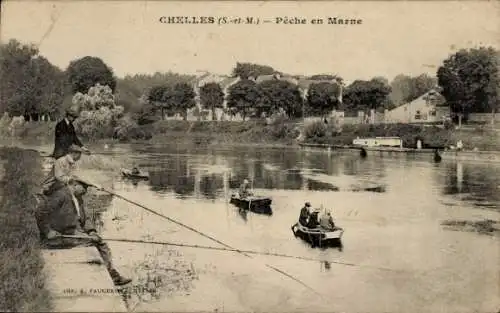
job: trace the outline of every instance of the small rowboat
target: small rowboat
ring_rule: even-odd
[[[232,204],[243,210],[247,210],[256,213],[272,215],[272,211],[271,207],[272,199],[268,197],[251,196],[243,198],[240,198],[239,195],[234,195],[234,193],[231,197],[230,202]]]
[[[341,238],[344,232],[343,228],[336,227],[332,230],[326,230],[320,227],[311,229],[298,222],[291,227],[293,233],[295,237],[298,237],[309,243],[313,246],[325,247],[332,246],[337,246],[341,245]]]
[[[131,179],[147,180],[149,179],[149,175],[147,173],[141,172],[137,173],[133,173],[133,171],[126,169],[122,169],[121,172],[124,177]]]

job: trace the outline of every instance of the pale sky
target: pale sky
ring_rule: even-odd
[[[112,67],[116,75],[170,71],[192,74],[201,69],[221,74],[229,74],[237,61],[265,64],[287,73],[308,75],[322,73],[338,74],[348,81],[384,76],[391,80],[398,73],[417,75],[423,73],[434,75],[442,60],[457,49],[486,45],[500,47],[500,4],[494,1],[384,2],[342,2],[338,1],[306,2],[257,2],[121,1],[30,1],[8,0],[2,2],[1,36],[2,42],[14,37],[24,43],[29,42],[40,43],[40,53],[64,70],[71,60],[89,55],[99,57]],[[250,25],[185,25],[161,24],[159,18],[163,16],[221,16],[244,17],[251,16],[267,19],[282,17],[326,18],[331,17],[358,18],[363,20],[362,25],[280,25],[272,24]]]

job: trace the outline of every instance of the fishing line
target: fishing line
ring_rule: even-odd
[[[238,250],[232,247],[209,235],[203,233],[191,227],[171,218],[167,216],[157,212],[141,204],[134,201],[128,199],[118,194],[108,190],[103,189],[103,191],[107,192],[121,199],[137,206],[153,214],[163,218],[173,223],[183,227],[196,233],[217,243],[229,249]],[[263,264],[267,267],[277,272],[290,278],[299,283],[314,293],[322,298],[327,300],[323,295],[299,279],[289,274],[287,274],[280,270],[274,267],[267,264]],[[244,252],[238,251],[238,252],[247,257],[252,259],[252,256]]]
[[[364,267],[388,271],[396,272],[397,270],[387,268],[366,266],[352,263],[336,261],[324,260],[313,258],[297,256],[285,254],[268,252],[264,252],[252,250],[231,249],[227,248],[209,246],[199,245],[194,245],[186,244],[164,241],[159,241],[137,240],[121,238],[100,238],[104,241],[116,242],[137,243],[150,244],[171,246],[209,250],[232,252],[245,253],[258,255],[279,257],[296,259],[308,261],[321,262],[325,262],[349,266],[358,267]],[[66,235],[62,235],[61,237],[66,238],[83,239],[87,239],[89,238],[84,236]]]

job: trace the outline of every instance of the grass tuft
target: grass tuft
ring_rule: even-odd
[[[0,149],[0,159],[3,164],[3,177],[1,177],[3,187],[0,191],[0,220],[2,224],[0,236],[0,311],[50,311],[52,308],[50,295],[45,286],[45,278],[43,272],[44,263],[41,254],[41,248],[39,242],[39,233],[34,216],[35,200],[32,195],[39,184],[38,178],[42,177],[40,159],[39,155],[32,151],[25,151],[15,148]]]

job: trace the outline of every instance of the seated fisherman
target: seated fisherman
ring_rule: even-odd
[[[319,224],[321,225],[319,226],[326,230],[333,230],[335,229],[335,225],[332,217],[330,211],[327,212],[321,216]]]
[[[139,175],[140,173],[139,169],[136,167],[133,168],[131,173],[134,175]]]
[[[307,227],[310,228],[317,228],[317,227],[319,224],[318,217],[319,213],[319,209],[315,209],[311,214],[308,221]]]
[[[306,226],[308,222],[308,219],[310,215],[310,210],[311,204],[308,202],[307,201],[302,209],[301,208],[299,219],[299,223],[304,226]]]
[[[115,285],[120,286],[130,283],[131,279],[121,276],[113,266],[111,259],[111,253],[108,246],[98,235],[96,230],[85,209],[82,197],[87,191],[87,189],[90,184],[74,178],[68,185],[56,190],[40,205],[36,214],[37,223],[40,231],[42,241],[46,247],[56,249],[70,248],[80,246],[92,246],[96,247],[100,254]],[[77,238],[70,238],[62,237],[61,235],[79,236]]]
[[[47,196],[51,194],[57,190],[65,186],[74,178],[73,174],[76,167],[76,163],[81,157],[83,150],[79,147],[75,145],[71,145],[68,150],[67,154],[55,160],[52,168],[48,176],[42,184],[42,193]]]
[[[252,192],[250,190],[249,182],[246,178],[241,185],[239,189],[239,194],[241,198],[246,198],[244,197],[252,196]]]

